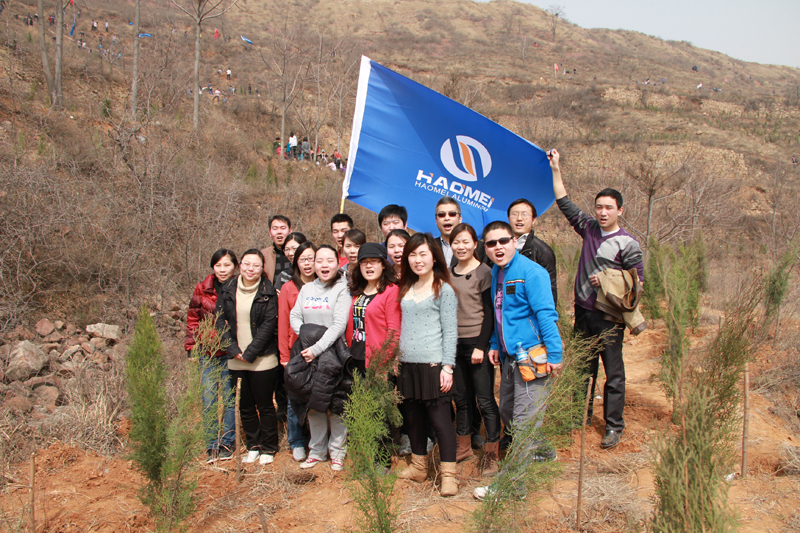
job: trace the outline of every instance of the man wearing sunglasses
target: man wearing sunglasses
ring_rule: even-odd
[[[505,221],[493,221],[484,228],[484,244],[487,256],[493,261],[491,293],[494,301],[495,327],[490,341],[489,360],[495,365],[501,364],[501,380],[499,398],[500,415],[505,427],[518,426],[535,417],[535,426],[540,428],[550,387],[550,375],[561,368],[563,346],[557,326],[558,314],[553,300],[548,272],[540,265],[517,253],[515,237],[511,226]],[[514,355],[521,346],[526,352],[542,345],[546,348],[546,374],[529,381],[524,380]],[[543,437],[531,444],[529,461],[551,461],[556,459],[555,449]],[[476,499],[483,499],[495,489],[491,486],[476,488],[473,494]]]
[[[622,352],[624,325],[604,319],[604,313],[595,309],[597,289],[600,285],[598,274],[605,269],[627,270],[635,268],[642,284],[644,280],[643,256],[638,242],[618,224],[623,212],[623,199],[618,190],[608,188],[599,192],[595,199],[595,219],[589,216],[578,208],[568,197],[562,179],[560,165],[560,154],[554,149],[547,153],[552,171],[554,194],[559,208],[583,241],[575,284],[575,330],[590,338],[606,335],[602,344],[592,355],[589,364],[589,373],[594,378],[590,399],[592,403],[600,358],[603,363],[606,379],[603,395],[605,433],[601,443],[601,448],[608,449],[617,446],[624,428],[623,414],[625,399],[625,372]],[[588,421],[592,420],[592,406],[590,402]]]
[[[441,235],[435,239],[441,250],[450,269],[458,263],[457,259],[454,255],[449,242],[451,233],[454,227],[462,222],[461,210],[459,204],[454,198],[448,196],[444,196],[437,201],[435,209],[436,223]]]

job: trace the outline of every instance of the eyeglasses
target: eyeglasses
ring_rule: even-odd
[[[531,218],[533,214],[526,212],[513,212],[509,215],[513,218],[520,218],[524,219]]]
[[[485,242],[485,248],[493,248],[497,246],[498,244],[502,246],[508,245],[510,241],[511,243],[511,238],[509,237],[505,237],[495,240],[490,240]]]
[[[314,261],[314,257],[302,257],[297,259],[298,264],[307,263],[313,263]]]
[[[460,215],[460,213],[455,211],[451,211],[447,212],[441,211],[443,212],[437,212],[436,215],[439,218],[444,218],[448,216],[451,218],[454,218]]]

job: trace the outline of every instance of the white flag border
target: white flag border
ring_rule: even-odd
[[[356,156],[358,148],[367,95],[372,60],[362,55],[359,77],[351,136],[348,157],[346,173],[342,188],[342,202],[348,197],[351,177],[356,160]]]

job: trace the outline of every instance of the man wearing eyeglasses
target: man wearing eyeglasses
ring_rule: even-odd
[[[510,204],[507,211],[508,221],[511,226],[517,241],[516,248],[519,253],[545,268],[550,276],[551,288],[553,299],[557,305],[557,280],[556,259],[552,248],[534,234],[533,228],[538,219],[536,208],[528,199],[520,198]]]
[[[461,210],[459,204],[454,198],[448,196],[444,196],[437,201],[435,209],[436,223],[441,235],[435,239],[442,251],[449,269],[458,264],[458,260],[454,255],[450,243],[450,236],[454,227],[462,222]]]
[[[625,373],[622,350],[625,325],[607,320],[604,313],[595,309],[597,289],[601,285],[597,275],[606,269],[627,270],[636,268],[640,282],[644,281],[643,255],[639,243],[618,224],[623,212],[623,199],[620,192],[611,188],[604,189],[596,195],[594,206],[595,218],[590,217],[575,205],[567,195],[562,179],[560,165],[560,154],[554,149],[547,153],[552,171],[554,193],[558,207],[582,239],[583,243],[575,283],[575,330],[588,338],[604,337],[600,347],[592,355],[589,361],[589,373],[594,379],[590,396],[589,421],[591,420],[592,405],[600,358],[602,358],[606,379],[603,394],[603,405],[605,424],[605,434],[601,441],[601,448],[608,449],[617,446],[624,428],[623,414],[625,399]]]
[[[490,342],[489,359],[495,365],[501,364],[500,415],[505,426],[518,426],[535,417],[535,427],[541,426],[549,393],[551,372],[561,369],[563,347],[557,325],[558,316],[552,296],[549,275],[545,269],[517,252],[516,241],[511,225],[503,221],[493,221],[484,228],[484,244],[487,256],[493,261],[491,290],[494,302],[495,326]],[[546,349],[546,375],[540,375],[526,382],[514,355],[520,349],[528,353],[542,352],[542,346]],[[527,459],[531,461],[551,461],[557,459],[555,449],[543,438],[534,437]],[[496,490],[492,485],[475,489],[473,496],[482,500]]]

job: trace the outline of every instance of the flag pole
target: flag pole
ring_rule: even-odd
[[[341,201],[340,208],[339,214],[340,212],[340,214],[344,212],[344,206],[346,197],[343,197]]]

